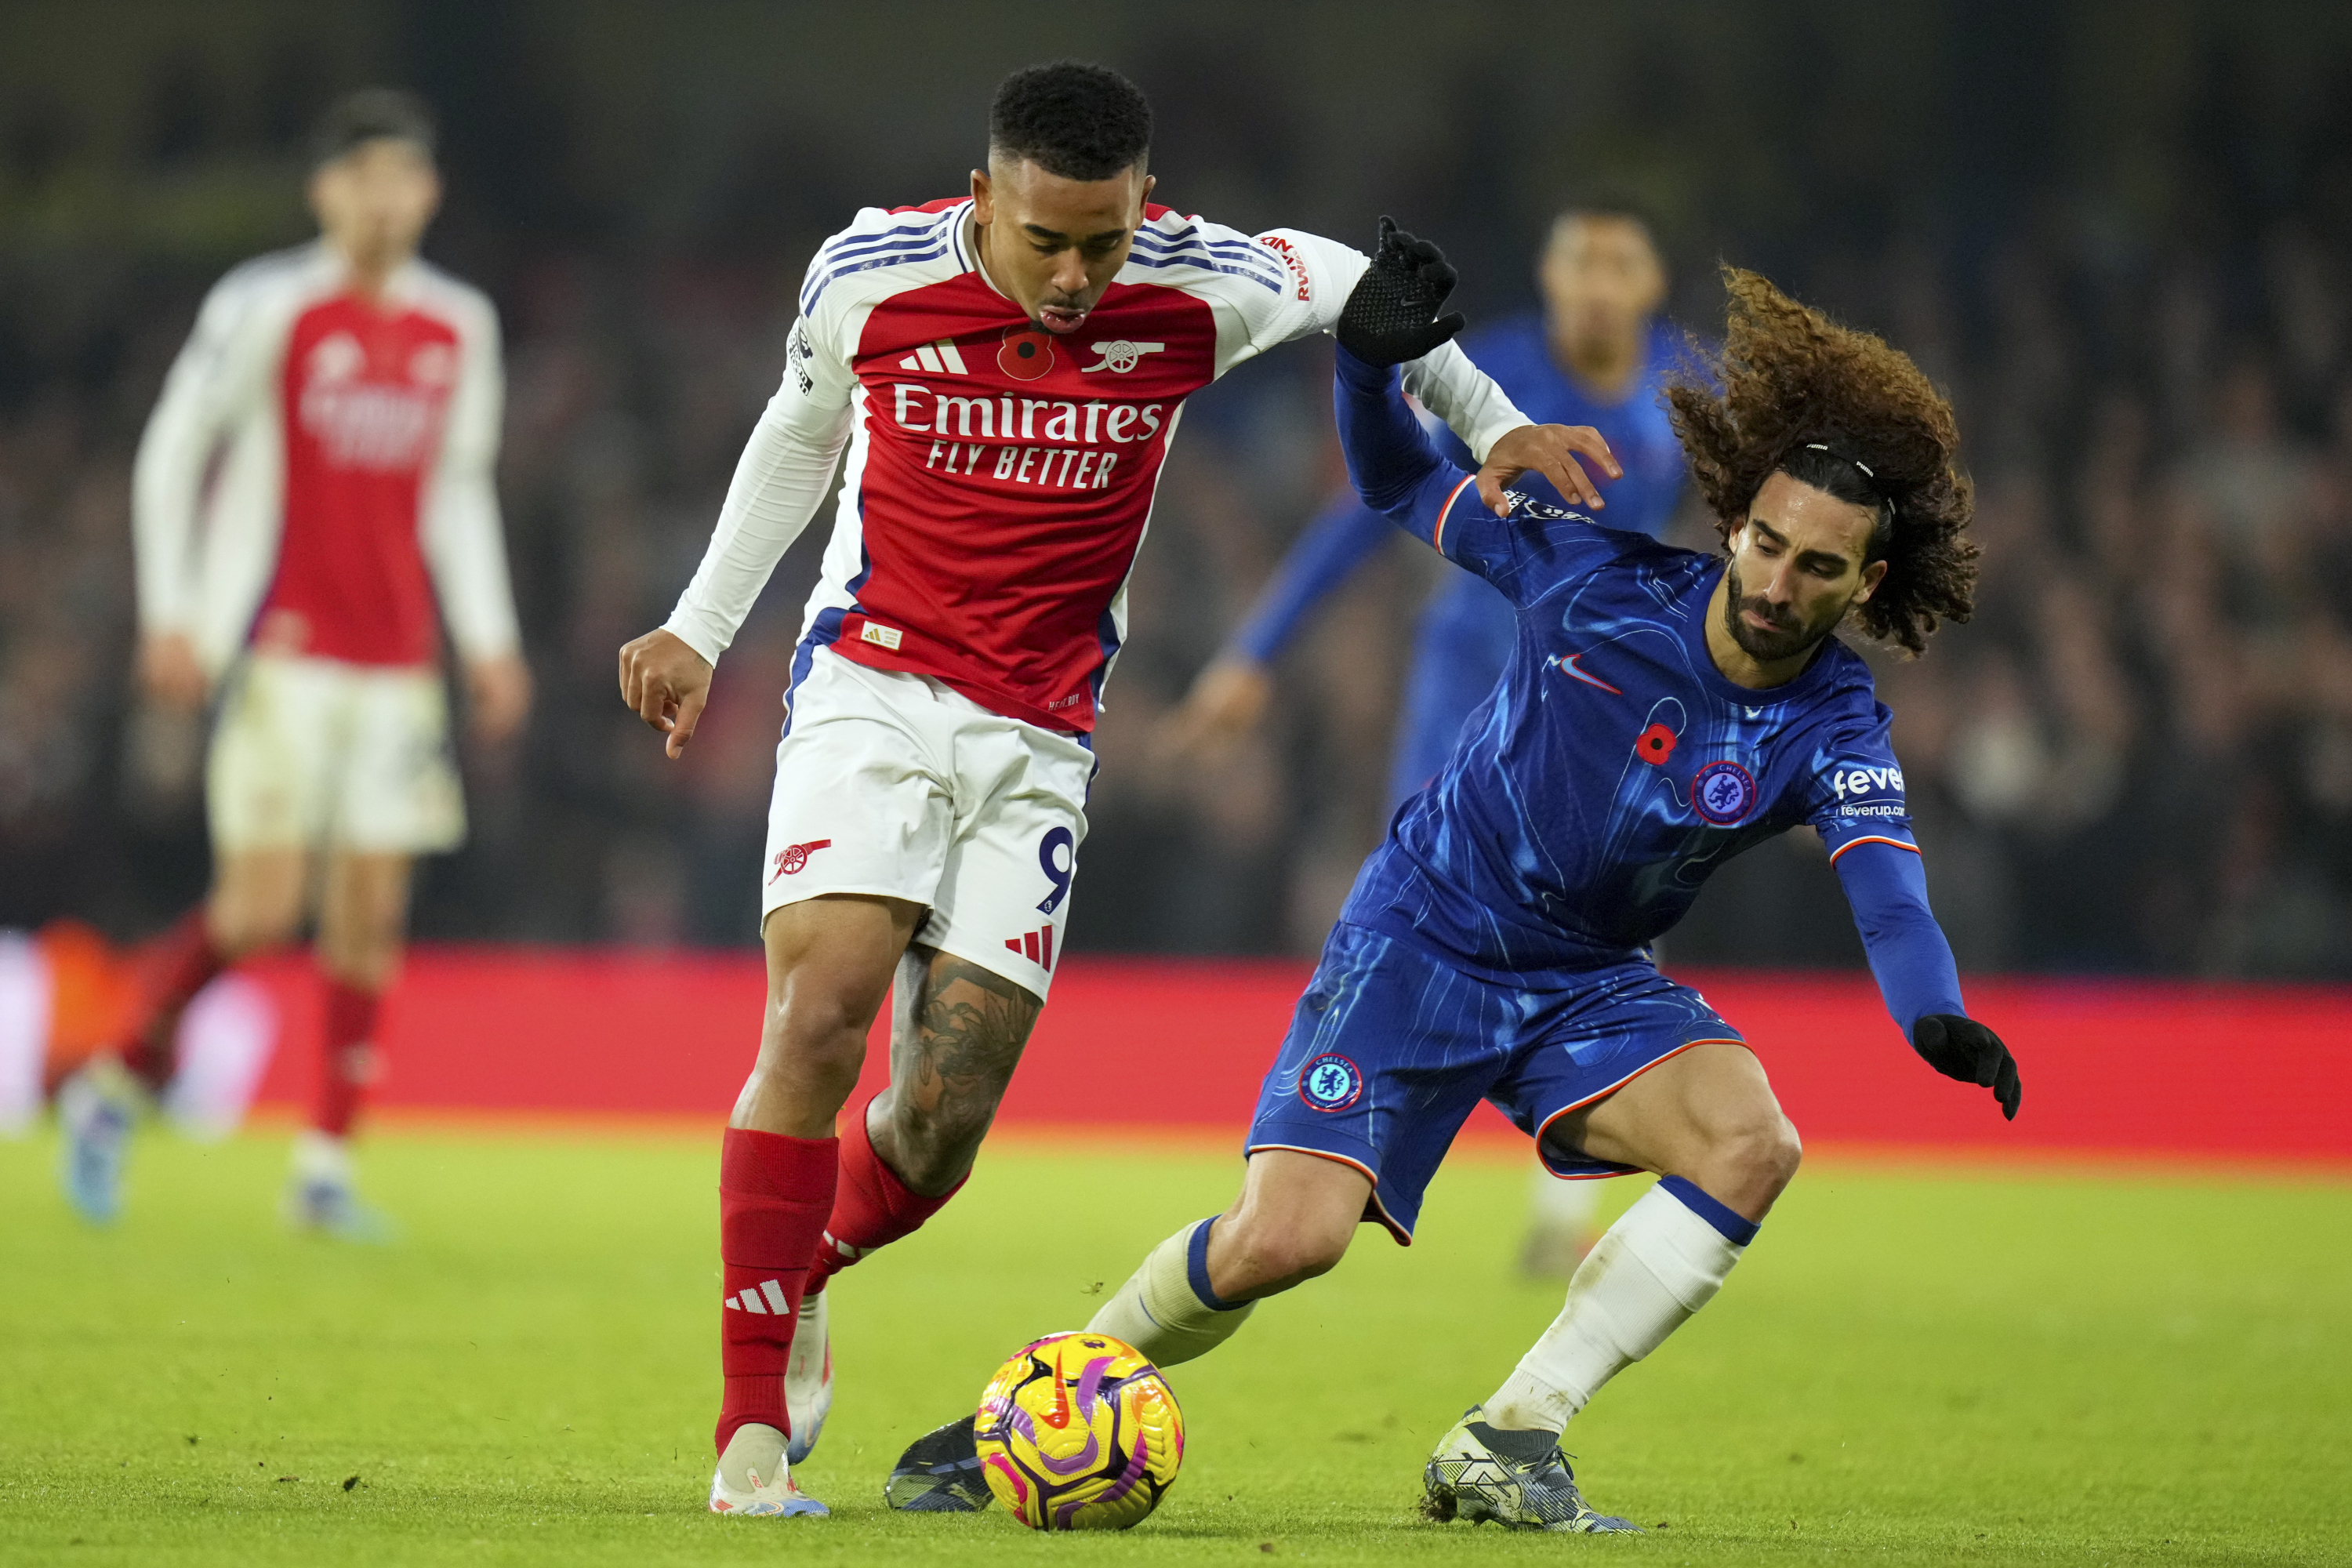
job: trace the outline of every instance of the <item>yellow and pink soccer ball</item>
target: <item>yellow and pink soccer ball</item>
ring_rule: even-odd
[[[1161,1373],[1131,1346],[1109,1336],[1080,1331],[1053,1334],[1024,1347],[1007,1361],[984,1390],[977,1411],[975,1436],[986,1481],[994,1496],[1027,1527],[1044,1530],[1126,1529],[1149,1517],[1175,1479],[1183,1456],[1181,1412]]]

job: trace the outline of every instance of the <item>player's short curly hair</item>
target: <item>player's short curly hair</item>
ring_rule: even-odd
[[[1151,110],[1141,90],[1121,74],[1100,66],[1067,60],[1024,68],[1004,78],[994,95],[990,116],[991,154],[1030,161],[1050,174],[1072,180],[1093,181],[1111,178],[1146,161],[1152,131]]]
[[[1942,620],[1964,622],[1970,617],[1979,548],[1966,532],[1973,510],[1973,482],[1955,466],[1958,437],[1951,406],[1910,358],[1874,335],[1844,327],[1784,294],[1758,273],[1726,266],[1723,273],[1730,300],[1723,353],[1670,381],[1664,389],[1675,429],[1725,541],[1744,523],[1755,495],[1776,471],[1880,512],[1869,555],[1889,563],[1885,581],[1853,617],[1865,634],[1917,655]]]

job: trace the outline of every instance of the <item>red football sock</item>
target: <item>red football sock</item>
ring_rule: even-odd
[[[174,1069],[176,1032],[187,1005],[226,966],[227,959],[215,949],[209,932],[205,907],[200,906],[142,946],[138,953],[139,997],[120,1051],[126,1067],[152,1091],[162,1091]]]
[[[833,1202],[840,1158],[838,1139],[803,1139],[731,1127],[725,1132],[719,1184],[724,1301],[720,1329],[724,1393],[714,1441],[722,1454],[737,1428],[747,1423],[762,1423],[789,1433],[783,1379],[809,1267]]]
[[[327,981],[321,1069],[313,1118],[314,1128],[336,1138],[347,1138],[365,1090],[377,1079],[377,1028],[382,995],[331,978]]]
[[[866,1114],[870,1102],[851,1118],[840,1139],[840,1182],[807,1284],[808,1292],[821,1292],[831,1276],[876,1249],[913,1233],[951,1199],[969,1178],[969,1173],[945,1194],[929,1197],[912,1192],[875,1152],[867,1133]]]

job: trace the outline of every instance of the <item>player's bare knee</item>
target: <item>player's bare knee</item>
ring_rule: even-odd
[[[1794,1126],[1775,1106],[1750,1119],[1717,1142],[1715,1162],[1739,1196],[1768,1205],[1792,1182],[1802,1158],[1801,1143]]]
[[[288,943],[298,935],[302,911],[299,900],[247,896],[215,900],[207,913],[207,932],[224,954],[236,958]]]
[[[1223,1247],[1215,1281],[1220,1293],[1231,1297],[1247,1297],[1281,1290],[1329,1272],[1344,1256],[1354,1228],[1339,1229],[1297,1216],[1267,1215],[1247,1209],[1219,1220],[1219,1229],[1229,1230],[1231,1239]]]
[[[842,1100],[851,1092],[863,1065],[866,1028],[844,1007],[821,1004],[811,1006],[796,1000],[788,1005],[769,1007],[754,1075],[774,1080],[829,1089],[837,1084]]]

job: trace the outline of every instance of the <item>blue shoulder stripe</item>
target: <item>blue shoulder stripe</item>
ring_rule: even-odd
[[[1187,252],[1159,258],[1130,253],[1127,265],[1152,268],[1181,267],[1234,276],[1255,283],[1279,294],[1285,286],[1284,281],[1257,269],[1223,261],[1202,252]]]
[[[801,295],[801,310],[803,317],[813,315],[824,290],[837,279],[874,269],[935,259],[947,254],[948,245],[944,239],[938,239],[926,248],[890,251],[853,259],[834,267],[810,281]]]
[[[1188,227],[1170,236],[1149,230],[1139,231],[1137,237],[1139,243],[1148,242],[1163,248],[1195,246],[1230,256],[1249,258],[1275,264],[1264,247],[1253,240],[1237,238],[1219,239],[1207,237],[1196,227]]]
[[[835,237],[819,248],[819,258],[828,258],[850,247],[898,237],[928,235],[938,224],[941,214],[925,214],[916,222],[885,229],[864,232],[847,232]]]
[[[1137,246],[1156,256],[1173,257],[1188,253],[1201,253],[1265,269],[1271,277],[1279,278],[1285,273],[1281,263],[1252,242],[1208,240],[1195,237],[1171,240],[1162,237],[1139,233],[1137,237]]]
[[[845,249],[835,254],[819,258],[814,267],[824,271],[832,271],[843,265],[865,258],[910,252],[939,247],[946,243],[937,234],[883,241],[879,240],[866,246]]]

